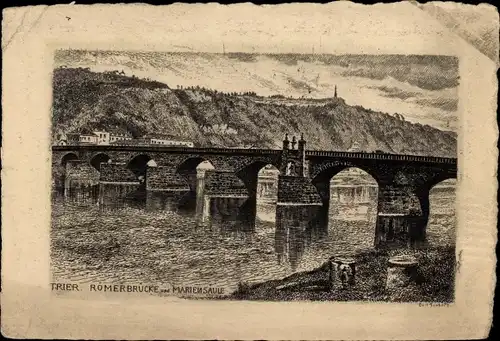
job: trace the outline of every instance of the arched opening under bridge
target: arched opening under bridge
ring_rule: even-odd
[[[148,164],[152,159],[149,155],[145,154],[140,154],[131,159],[128,163],[126,167],[128,169],[133,172],[136,177],[138,180],[143,182],[145,179],[148,166]]]
[[[78,156],[74,153],[67,153],[61,158],[60,165],[55,167],[53,171],[53,179],[55,188],[57,193],[61,194],[64,193],[66,176],[66,169],[68,162],[78,160]]]
[[[71,161],[78,160],[78,156],[74,153],[66,153],[61,159],[61,165],[64,169],[65,168],[68,162]]]
[[[183,161],[177,168],[176,172],[186,180],[189,185],[190,191],[195,194],[201,190],[202,192],[204,188],[204,183],[205,175],[206,171],[215,169],[212,163],[208,160],[204,158],[200,157],[192,157]]]
[[[239,170],[235,175],[242,182],[243,190],[246,194],[248,198],[241,207],[240,212],[240,217],[242,225],[244,225],[247,231],[254,231],[257,224],[261,225],[260,227],[270,226],[274,227],[276,211],[277,194],[278,184],[278,177],[280,173],[275,165],[265,160],[255,160]]]
[[[354,252],[359,249],[370,248],[374,247],[377,216],[378,194],[378,184],[375,177],[364,170],[354,167],[335,166],[326,169],[313,179],[313,183],[316,187],[323,203],[317,215],[311,223],[311,238],[316,239],[322,239],[332,247],[338,249],[343,248],[345,252]]]
[[[187,212],[196,212],[196,215],[207,215],[206,201],[205,192],[205,178],[206,172],[215,168],[210,161],[202,157],[190,157],[182,162],[177,168],[176,172],[190,187],[184,192],[177,196],[178,198],[176,207],[182,211]]]
[[[103,163],[107,163],[110,159],[110,158],[107,154],[101,153],[100,153],[96,155],[92,157],[92,158],[90,161],[91,166],[97,170],[98,171],[100,171],[101,164]]]
[[[456,237],[456,210],[455,206],[456,200],[456,191],[457,179],[448,179],[438,183],[431,188],[429,192],[429,215],[426,230],[426,240],[428,245],[443,247],[455,245]]]

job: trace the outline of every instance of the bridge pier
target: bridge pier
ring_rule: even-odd
[[[159,166],[155,167],[148,167],[146,173],[146,191],[155,191],[178,192],[189,192],[191,188],[187,180],[170,167],[164,166]]]
[[[175,172],[175,168],[168,166],[146,167],[145,185],[146,197],[146,208],[149,210],[161,210],[176,211],[179,209],[188,208],[188,209],[192,208],[191,202],[195,200],[188,200],[194,198],[194,194],[191,196],[190,187],[185,178]]]
[[[277,231],[282,230],[294,229],[303,231],[309,234],[316,234],[317,222],[323,211],[323,203],[315,187],[311,182],[309,178],[300,176],[284,176],[280,175],[278,179],[278,198],[276,210],[276,227]],[[320,232],[324,226],[320,224]]]
[[[142,184],[130,170],[126,168],[126,163],[107,162],[109,163],[101,163],[100,168],[99,193],[99,205],[104,208],[119,207],[127,200],[137,199]]]
[[[425,232],[429,213],[428,197],[429,191],[418,193],[413,186],[404,186],[386,185],[379,187],[379,192],[378,211],[376,227],[375,244],[376,247],[407,247],[405,246],[417,247],[425,243],[426,236]]]
[[[201,215],[199,219],[204,222],[211,221],[222,223],[224,228],[228,230],[235,229],[246,231],[254,230],[255,226],[256,212],[256,201],[255,194],[250,194],[245,184],[234,172],[227,170],[206,170],[202,179],[198,179],[196,200],[197,212]]]
[[[77,160],[69,160],[66,164],[64,175],[64,194],[65,198],[71,197],[72,189],[76,186],[80,189],[82,186],[87,187],[95,186],[99,184],[99,172],[89,164],[85,161]]]
[[[315,187],[311,182],[309,178],[301,176],[284,176],[280,175],[278,178],[278,199],[276,209],[276,218],[275,247],[279,262],[286,260],[290,263],[291,267],[295,270],[299,263],[306,246],[311,240],[316,231],[314,229],[317,216],[321,214],[323,207],[322,201]]]

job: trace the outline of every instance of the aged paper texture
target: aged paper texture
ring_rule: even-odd
[[[368,6],[346,2],[326,4],[242,5],[70,5],[10,8],[4,11],[2,50],[3,62],[2,221],[2,333],[13,338],[127,339],[449,339],[484,338],[490,330],[495,282],[497,126],[495,122],[498,55],[498,13],[492,6],[409,2]]]

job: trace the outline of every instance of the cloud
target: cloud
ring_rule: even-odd
[[[425,90],[432,90],[432,91],[455,87],[459,85],[458,63],[458,59],[454,57],[438,56],[410,56],[405,59],[398,57],[388,56],[384,59],[375,60],[375,62],[358,63],[354,65],[350,64],[350,67],[343,71],[342,75],[346,77],[352,76],[361,77],[377,80],[381,80],[387,77],[391,77],[399,81],[408,83]]]
[[[300,92],[306,91],[311,92],[313,89],[313,87],[306,82],[299,80],[295,79],[292,77],[287,77],[287,81],[291,87]]]
[[[441,109],[445,111],[454,112],[457,110],[458,106],[458,99],[454,98],[446,98],[442,97],[440,98],[427,98],[417,99],[416,102],[417,103],[424,106],[433,107]]]
[[[367,87],[373,89],[377,89],[383,92],[383,96],[391,98],[398,98],[404,100],[408,99],[409,98],[415,97],[419,95],[417,92],[406,91],[403,89],[397,87],[384,85],[380,85],[382,86],[375,86]]]
[[[459,81],[458,62],[458,58],[451,56],[427,55],[340,55],[318,54],[266,54],[265,56],[287,65],[298,65],[300,62],[322,64],[326,66],[337,66],[342,68],[341,75],[347,77],[353,76],[367,78],[377,80],[382,80],[387,77],[392,77],[402,82],[406,82],[426,90],[438,90],[455,87],[457,86]]]
[[[424,106],[438,108],[445,111],[454,112],[458,109],[458,98],[453,98],[442,96],[430,97],[426,94],[420,92],[408,91],[404,89],[394,86],[380,85],[382,86],[377,86],[367,87],[372,89],[376,89],[380,91],[384,97],[393,98],[397,98],[402,100],[406,100],[413,99],[414,102]]]

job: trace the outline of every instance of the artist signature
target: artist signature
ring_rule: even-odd
[[[419,302],[418,305],[420,307],[441,306],[449,306],[450,304],[451,303],[441,302]]]

